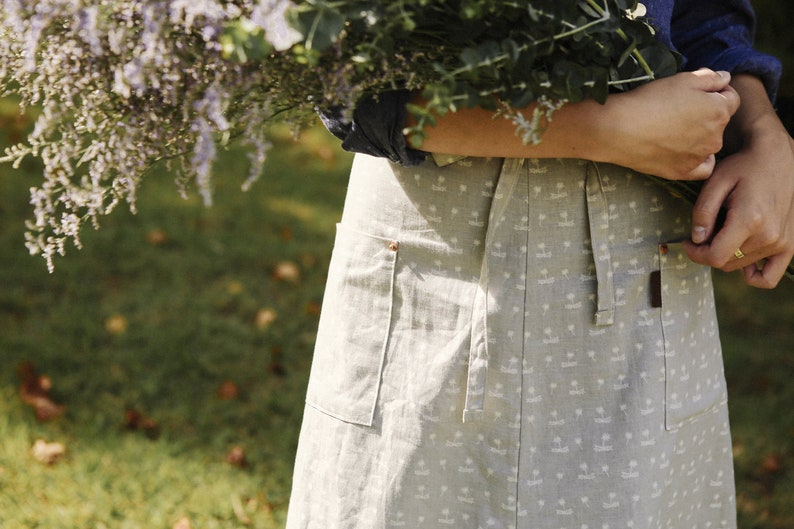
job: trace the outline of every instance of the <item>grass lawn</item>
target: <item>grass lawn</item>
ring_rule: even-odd
[[[151,178],[140,196],[138,216],[120,209],[97,230],[85,233],[85,248],[57,261],[55,274],[48,274],[41,259],[28,256],[23,246],[23,220],[28,216],[27,189],[38,176],[35,164],[15,173],[3,166],[0,178],[0,442],[0,528],[169,528],[184,518],[195,528],[282,527],[306,380],[335,224],[340,215],[350,158],[329,146],[327,133],[318,130],[298,144],[283,136],[277,143],[266,176],[248,193],[240,192],[244,156],[229,152],[218,169],[216,206],[206,209],[196,196],[186,201],[178,196],[169,178]],[[51,399],[66,406],[62,417],[41,424],[19,396],[19,365],[28,362],[52,381]],[[64,444],[65,456],[53,466],[39,463],[30,453],[36,439]],[[245,455],[245,464],[227,462],[228,454],[239,447]]]
[[[168,178],[152,178],[141,192],[138,216],[120,210],[104,221],[101,230],[84,234],[85,248],[56,261],[56,273],[49,275],[41,259],[28,256],[23,245],[23,221],[29,214],[26,189],[39,178],[33,162],[16,172],[0,166],[0,529],[163,528],[279,528],[283,525],[304,391],[335,223],[340,215],[350,157],[338,150],[324,131],[312,131],[298,143],[281,136],[272,152],[266,176],[247,194],[238,190],[245,171],[239,153],[228,153],[218,167],[216,206],[206,210],[195,197],[182,201]],[[794,370],[794,282],[769,293],[745,289],[734,276],[717,275],[728,378],[731,391],[741,529],[794,528],[794,384],[789,383]],[[65,406],[60,417],[41,423],[20,396],[20,366],[28,363],[51,381],[50,399]],[[65,446],[64,456],[50,465],[38,461],[31,451],[37,439]]]

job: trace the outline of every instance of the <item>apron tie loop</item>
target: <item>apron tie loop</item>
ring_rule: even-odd
[[[595,325],[600,326],[606,326],[614,324],[615,310],[615,298],[609,236],[609,212],[607,199],[602,180],[597,164],[590,162],[587,169],[586,187],[587,205],[589,220],[591,243],[597,282],[597,308],[595,316]]]

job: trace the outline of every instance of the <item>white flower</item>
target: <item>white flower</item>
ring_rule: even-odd
[[[627,10],[628,17],[632,19],[640,18],[645,16],[647,12],[646,6],[643,4],[638,2],[636,6],[633,10]]]
[[[286,11],[295,5],[288,0],[259,0],[259,2],[254,8],[251,14],[251,21],[264,30],[267,41],[277,50],[282,51],[301,41],[302,37],[300,33],[289,25],[286,19]]]

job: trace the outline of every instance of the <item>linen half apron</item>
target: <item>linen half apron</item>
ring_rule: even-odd
[[[735,527],[735,499],[725,383],[709,268],[689,262],[680,243],[689,233],[690,207],[646,177],[623,168],[584,161],[464,158],[442,166],[432,160],[408,169],[378,158],[356,155],[345,210],[337,231],[308,389],[287,524],[287,529],[714,529]]]

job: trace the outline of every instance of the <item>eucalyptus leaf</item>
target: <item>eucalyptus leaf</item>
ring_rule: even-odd
[[[288,19],[293,27],[305,35],[304,48],[311,50],[323,51],[330,47],[338,38],[346,23],[347,18],[330,3],[320,0],[316,2],[302,4],[288,12]]]

